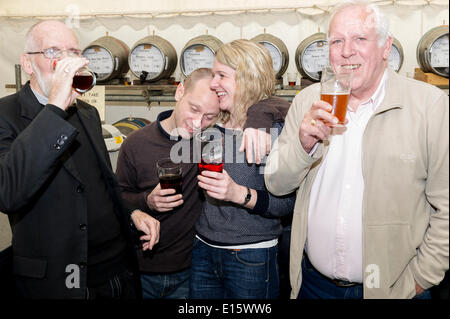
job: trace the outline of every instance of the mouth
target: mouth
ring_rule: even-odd
[[[359,69],[361,66],[361,64],[344,64],[346,65],[341,65],[342,68],[346,70],[352,70]]]
[[[227,93],[222,91],[216,93],[219,99],[219,100],[223,98],[223,97],[227,95]]]

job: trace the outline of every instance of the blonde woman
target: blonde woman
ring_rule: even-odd
[[[215,127],[224,134],[226,140],[233,140],[233,146],[225,142],[225,159],[222,172],[203,171],[198,177],[198,184],[207,194],[202,213],[196,224],[196,236],[192,258],[190,292],[190,298],[254,298],[258,299],[277,298],[279,291],[277,256],[277,240],[282,230],[279,217],[291,213],[294,205],[294,196],[275,197],[266,190],[264,183],[263,166],[248,163],[242,155],[236,151],[242,143],[243,129],[248,126],[281,130],[285,113],[289,105],[287,101],[274,97],[275,78],[270,54],[263,46],[247,40],[237,40],[222,46],[217,52],[213,67],[214,77],[210,86],[219,95],[220,109],[226,113],[221,119],[221,125]]]

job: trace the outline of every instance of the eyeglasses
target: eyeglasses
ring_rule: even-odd
[[[81,51],[76,49],[68,49],[64,50],[54,47],[50,47],[52,48],[48,48],[41,51],[31,52],[25,52],[28,54],[43,54],[45,58],[52,59],[58,59],[62,57],[64,51],[65,53],[66,51],[69,56],[75,56],[80,57],[81,55]]]

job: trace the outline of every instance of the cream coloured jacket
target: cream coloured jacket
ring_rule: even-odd
[[[364,298],[412,298],[415,294],[415,281],[426,290],[440,282],[449,266],[449,98],[442,90],[430,85],[401,76],[389,69],[384,99],[368,122],[363,138],[362,162],[364,185],[362,220],[363,238],[363,274]],[[290,257],[291,298],[297,298],[302,282],[301,261],[306,240],[309,197],[312,185],[328,147],[327,142],[321,143],[311,158],[303,149],[299,140],[299,129],[301,121],[313,102],[320,99],[320,84],[315,84],[305,89],[296,96],[287,115],[284,129],[274,145],[267,162],[265,179],[268,190],[277,196],[287,194],[298,188],[292,227]]]

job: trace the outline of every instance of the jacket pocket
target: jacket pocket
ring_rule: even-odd
[[[400,277],[410,277],[407,279],[411,280],[412,278],[411,274],[408,268],[409,263],[416,255],[416,250],[412,246],[412,242],[410,226],[409,224],[398,224],[396,225],[390,225],[388,235],[387,233],[388,243],[388,257],[387,261],[390,269],[389,274],[389,286],[392,287],[401,279],[406,279]]]
[[[16,275],[34,278],[42,278],[46,275],[47,261],[45,260],[32,258],[20,256],[13,256],[13,273]]]
[[[414,280],[410,267],[411,261],[417,254],[412,241],[410,225],[408,222],[398,221],[399,222],[367,225],[364,235],[365,239],[364,242],[365,286],[365,297],[370,298],[406,298],[410,297],[414,290]],[[366,267],[370,265],[375,265],[379,272],[368,272]],[[368,282],[378,282],[379,286],[375,285],[372,288],[367,285]]]

